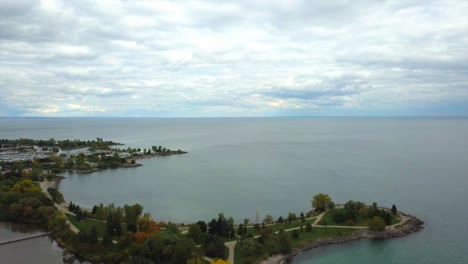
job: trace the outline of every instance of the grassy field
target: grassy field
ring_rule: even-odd
[[[304,222],[303,223],[300,219],[298,220],[293,221],[290,223],[289,224],[286,220],[285,222],[281,224],[276,224],[268,226],[274,229],[274,231],[278,231],[281,229],[287,230],[287,229],[303,226],[305,230],[305,228],[307,223],[311,223],[312,224],[315,222],[316,218],[305,219],[307,220]],[[259,235],[259,233],[253,226],[249,226],[247,229],[247,233],[252,235],[253,236]]]
[[[76,217],[74,215],[66,214],[66,216],[70,222],[74,225],[81,231],[88,233],[91,231],[93,225],[96,226],[98,233],[100,237],[103,237],[105,230],[106,227],[106,223],[100,221],[88,219],[80,220],[82,221],[77,221]]]
[[[312,232],[304,232],[300,233],[300,235],[298,239],[294,239],[292,240],[293,244],[293,248],[301,245],[310,241],[321,239],[328,238],[340,237],[351,233],[357,230],[349,228],[320,227],[313,227],[313,228]]]
[[[356,229],[348,228],[321,227],[313,227],[312,232],[301,232],[298,239],[291,239],[292,244],[293,248],[299,247],[311,241],[328,238],[332,238],[344,236],[351,233],[356,231]],[[247,257],[242,250],[240,246],[236,246],[235,251],[235,263],[244,263]],[[268,258],[267,254],[264,254],[264,256],[258,256],[253,259],[254,263],[258,263],[263,258]],[[286,233],[291,236],[292,231],[290,231]]]

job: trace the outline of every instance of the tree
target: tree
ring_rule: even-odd
[[[170,234],[177,235],[179,232],[179,230],[176,224],[174,223],[169,222],[166,227],[167,232]]]
[[[300,217],[302,222],[305,222],[305,216],[303,212],[301,212]]]
[[[244,225],[242,224],[240,224],[238,228],[237,235],[242,236],[245,234],[244,231]]]
[[[369,229],[372,230],[382,231],[385,230],[385,225],[386,227],[384,220],[380,217],[375,215],[369,223]]]
[[[137,231],[137,222],[138,218],[141,214],[143,211],[143,207],[139,204],[137,203],[131,206],[125,204],[124,208],[125,216],[127,225],[127,229],[130,231],[135,232]]]
[[[216,235],[212,236],[208,239],[208,243],[205,249],[205,252],[207,256],[212,257],[223,257],[224,255],[224,250],[225,246],[224,245],[224,241]]]
[[[188,235],[189,238],[193,239],[194,242],[198,244],[201,243],[201,239],[202,231],[199,225],[198,224],[194,224],[189,226]]]
[[[295,220],[297,219],[297,217],[295,213],[290,212],[288,215],[288,222],[290,223]]]
[[[91,244],[95,244],[97,243],[99,238],[98,235],[97,229],[95,225],[93,225],[91,229],[89,234],[88,235],[89,242],[93,243]]]
[[[393,204],[391,209],[391,213],[392,211],[393,215],[396,215],[397,213],[397,209],[395,205],[396,204]]]
[[[172,262],[170,263],[181,264],[186,264],[187,260],[192,257],[192,254],[195,249],[195,243],[190,239],[183,238],[183,239],[178,240],[175,244],[173,249]]]
[[[263,222],[267,224],[272,224],[274,221],[272,216],[268,214],[267,214],[264,219]]]
[[[294,239],[298,239],[300,234],[299,233],[297,229],[294,229],[291,234],[292,238]]]
[[[242,250],[243,254],[245,254],[245,256],[253,256],[260,252],[261,250],[261,246],[258,241],[252,238],[248,238],[243,240],[242,240],[239,246]]]
[[[312,207],[315,211],[319,212],[322,212],[326,210],[327,206],[333,202],[329,195],[327,194],[320,193],[314,196],[313,197],[312,203]]]
[[[213,235],[217,233],[218,233],[218,226],[217,222],[214,218],[209,222],[208,227],[208,233],[212,235]]]
[[[281,229],[279,233],[279,249],[280,253],[285,254],[287,254],[291,252],[292,248],[292,242],[290,238],[284,230],[285,229]]]
[[[102,242],[102,244],[107,245],[108,245],[112,244],[112,240],[111,235],[108,231],[107,228],[104,232]]]
[[[83,219],[83,215],[80,207],[78,205],[76,208],[76,217],[77,221],[81,221]]]
[[[254,229],[258,231],[260,230],[260,226],[257,222],[255,225],[254,223]]]
[[[282,224],[284,221],[281,215],[276,222],[280,224]]]
[[[198,221],[196,224],[200,226],[201,232],[204,233],[207,231],[207,224],[203,221]]]

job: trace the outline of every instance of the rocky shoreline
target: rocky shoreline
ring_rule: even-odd
[[[388,227],[383,231],[358,230],[351,234],[342,237],[318,240],[309,242],[289,255],[279,255],[270,257],[268,260],[261,262],[264,264],[280,264],[291,263],[296,256],[306,251],[322,246],[334,244],[340,244],[363,239],[390,239],[402,237],[419,231],[423,229],[423,221],[413,216],[402,213],[401,214],[408,218],[405,222],[394,227]]]

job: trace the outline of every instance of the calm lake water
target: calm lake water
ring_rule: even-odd
[[[325,247],[305,253],[296,259],[296,263],[468,263],[468,205],[468,118],[297,118],[153,119],[57,118],[53,119],[0,119],[0,138],[13,138],[24,137],[40,139],[92,139],[99,137],[124,143],[129,146],[145,148],[156,145],[189,151],[186,155],[141,160],[144,167],[112,170],[85,175],[67,174],[60,187],[67,199],[86,207],[101,203],[139,203],[158,220],[182,222],[209,220],[221,212],[239,221],[244,218],[255,219],[255,213],[258,209],[262,219],[265,214],[285,217],[291,210],[298,213],[310,210],[310,197],[319,192],[329,193],[336,202],[343,203],[350,199],[388,206],[395,204],[401,210],[417,216],[426,222],[424,231],[404,238],[387,241],[361,241],[343,245]],[[8,254],[23,254],[13,250]]]
[[[0,263],[63,263],[62,259],[62,250],[50,237],[42,237],[9,244],[0,246]],[[33,226],[29,225],[7,222],[0,222],[0,242],[23,238],[33,235],[42,233],[43,231]]]

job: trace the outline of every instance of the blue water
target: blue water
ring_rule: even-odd
[[[208,220],[221,211],[239,221],[244,218],[255,219],[255,212],[259,209],[261,217],[269,213],[276,218],[291,211],[299,212],[310,210],[310,199],[317,192],[329,193],[336,202],[344,202],[351,199],[388,206],[396,204],[398,209],[417,216],[426,222],[424,231],[401,239],[380,242],[360,241],[345,245],[326,247],[306,253],[296,259],[296,263],[468,263],[468,220],[468,118],[292,118],[166,119],[104,119],[81,118],[73,119],[53,119],[0,119],[0,137],[15,138],[21,137],[66,139],[70,138],[91,139],[99,137],[124,143],[133,147],[146,147],[160,145],[190,151],[185,155],[142,160],[144,167],[104,171],[86,175],[67,174],[60,187],[66,198],[84,206],[113,202],[117,204],[140,202],[157,220],[184,222],[191,222],[201,219]]]

